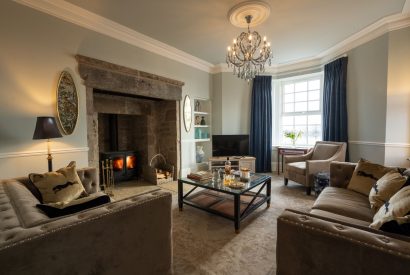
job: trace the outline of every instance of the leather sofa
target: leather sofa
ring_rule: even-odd
[[[355,274],[407,274],[410,269],[410,237],[394,234],[372,229],[368,227],[372,220],[374,214],[371,209],[368,197],[350,190],[346,189],[356,165],[355,163],[332,162],[330,166],[330,187],[326,187],[319,196],[309,212],[304,212],[287,209],[278,217],[277,246],[277,274],[283,275],[292,274],[330,274],[334,275]]]
[[[58,218],[49,218],[35,206],[39,202],[26,187],[27,177],[0,181],[0,274],[4,275],[35,274],[61,274],[170,274],[172,258],[171,233],[171,194],[158,190],[131,197],[69,215]],[[77,172],[87,192],[93,194],[100,191],[98,181],[98,175],[95,168],[84,168]]]

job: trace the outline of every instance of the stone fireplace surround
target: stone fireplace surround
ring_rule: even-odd
[[[140,152],[142,168],[148,165],[152,157],[158,153],[163,154],[169,163],[175,167],[174,180],[179,176],[180,166],[180,107],[179,103],[182,98],[182,90],[183,82],[178,81],[117,65],[88,57],[77,55],[78,69],[86,87],[87,138],[89,150],[89,167],[99,167],[100,152],[110,150],[107,139],[109,134],[107,119],[108,115],[118,115],[118,150],[134,150]]]

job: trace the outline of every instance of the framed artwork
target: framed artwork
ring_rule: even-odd
[[[63,71],[60,76],[57,87],[57,114],[59,123],[61,127],[62,132],[66,135],[72,134],[76,126],[78,120],[79,106],[78,96],[74,81],[70,73],[66,71]]]
[[[189,132],[191,128],[192,118],[192,110],[190,97],[187,95],[186,95],[184,100],[183,111],[183,119],[186,132]]]

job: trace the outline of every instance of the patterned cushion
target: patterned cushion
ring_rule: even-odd
[[[350,181],[347,187],[349,189],[363,194],[369,196],[370,191],[374,184],[388,172],[396,170],[395,168],[389,168],[382,165],[376,164],[363,159],[361,159],[358,163],[354,171]]]
[[[386,223],[392,221],[396,221],[400,225],[407,224],[405,223],[410,223],[410,214],[409,216],[410,208],[410,186],[408,186],[403,188],[390,198],[390,200],[385,203],[378,211],[374,217],[373,222],[370,226],[372,228],[379,229]]]
[[[62,168],[55,172],[50,172],[43,174],[30,174],[29,177],[33,184],[37,187],[41,194],[43,203],[69,202],[81,196],[85,191],[84,187],[79,178],[76,171],[76,166],[75,162],[71,162],[66,168]]]
[[[398,172],[390,171],[377,181],[373,186],[370,192],[369,197],[370,204],[372,209],[377,212],[379,208],[395,194],[406,182],[407,178],[403,176]]]

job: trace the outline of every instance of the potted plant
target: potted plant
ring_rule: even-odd
[[[293,147],[294,146],[295,146],[297,139],[298,139],[302,136],[303,132],[304,131],[298,130],[288,130],[284,131],[284,136],[287,138],[291,139]]]

